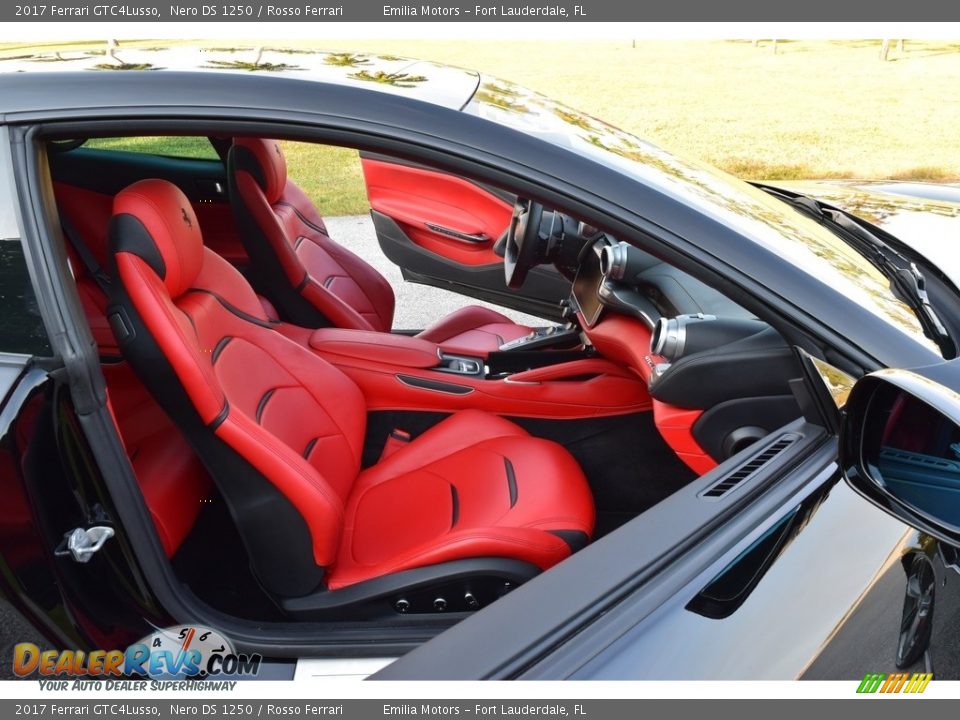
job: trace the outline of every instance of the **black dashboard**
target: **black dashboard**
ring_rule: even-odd
[[[595,325],[605,308],[642,319],[652,331],[660,318],[692,314],[702,314],[734,319],[755,319],[754,315],[709,286],[654,256],[624,242],[617,242],[604,235],[582,249],[572,289],[572,299],[587,327]]]
[[[571,301],[578,312],[586,336],[608,313],[628,316],[640,320],[651,332],[650,363],[654,370],[649,379],[650,396],[672,407],[704,409],[704,414],[693,429],[699,443],[719,461],[747,443],[797,417],[799,411],[788,383],[798,374],[794,352],[774,328],[703,283],[635,247],[603,236],[584,247],[572,286]]]

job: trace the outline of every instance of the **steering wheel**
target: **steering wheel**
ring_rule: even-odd
[[[539,231],[544,209],[542,205],[529,199],[518,198],[514,206],[513,213],[507,236],[504,257],[504,266],[506,285],[512,289],[518,289],[523,285],[528,273],[537,263],[541,242]]]

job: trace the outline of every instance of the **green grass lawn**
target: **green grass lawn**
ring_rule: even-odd
[[[285,141],[283,145],[288,167],[288,174],[307,194],[325,216],[364,214],[369,210],[363,176],[357,152],[351,149]],[[218,159],[216,152],[205,138],[187,137],[135,137],[90,139],[84,146],[90,147],[154,153],[179,157],[206,159]]]
[[[780,41],[775,55],[766,41],[755,47],[750,41],[658,41],[582,42],[317,40],[308,46],[327,50],[402,55],[470,67],[526,85],[681,154],[703,160],[749,179],[795,179],[825,177],[888,178],[946,181],[960,177],[960,43],[907,41],[903,52],[893,49],[886,63],[878,59],[879,41]],[[367,205],[355,152],[303,145],[288,148],[290,175],[307,190],[327,215],[366,212]],[[281,45],[282,40],[233,40],[234,45]],[[0,55],[22,53],[23,47],[0,47]]]

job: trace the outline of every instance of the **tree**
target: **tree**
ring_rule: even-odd
[[[884,39],[881,44],[880,55],[880,60],[886,62],[888,58],[890,47],[890,39]]]

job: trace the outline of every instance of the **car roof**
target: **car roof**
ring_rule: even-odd
[[[55,46],[33,52],[13,51],[0,56],[0,74],[70,73],[99,74],[109,81],[118,74],[133,71],[169,71],[202,73],[209,76],[232,74],[280,77],[358,87],[399,95],[457,110],[462,109],[474,95],[480,80],[478,72],[441,64],[391,55],[337,52],[308,49],[217,45],[121,46],[110,43],[58,50]]]

